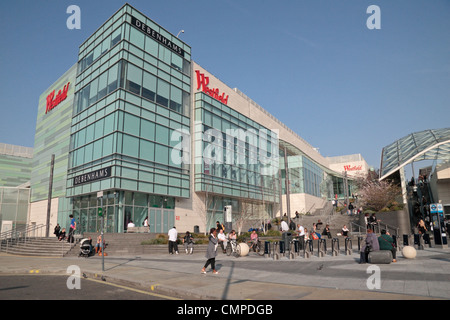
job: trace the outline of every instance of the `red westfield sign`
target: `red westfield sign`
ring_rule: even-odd
[[[227,104],[228,100],[228,96],[227,94],[225,98],[225,93],[220,94],[219,88],[215,88],[211,89],[208,87],[209,83],[209,77],[206,77],[202,72],[201,74],[199,70],[196,70],[197,80],[197,90],[198,90],[202,89],[203,92],[207,94],[225,104]]]
[[[67,93],[69,88],[70,82],[69,82],[65,85],[63,89],[58,91],[58,93],[55,98],[55,90],[54,90],[47,96],[46,113],[50,111],[54,108],[60,103],[67,98]]]
[[[362,170],[362,165],[354,166],[348,165],[344,165],[344,170],[347,171],[357,171]]]

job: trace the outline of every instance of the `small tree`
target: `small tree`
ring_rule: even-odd
[[[361,202],[364,208],[376,211],[379,211],[386,207],[391,203],[395,201],[398,196],[401,195],[401,188],[393,183],[392,182],[384,181],[373,180],[367,179],[364,184],[361,185],[359,191]]]

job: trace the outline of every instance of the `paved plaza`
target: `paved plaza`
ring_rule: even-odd
[[[294,300],[298,299],[317,300],[359,300],[374,299],[403,300],[450,299],[450,249],[427,248],[417,251],[416,259],[405,259],[399,251],[397,262],[386,265],[359,264],[359,255],[356,251],[351,255],[327,256],[318,258],[317,253],[307,260],[300,255],[292,260],[285,257],[278,260],[259,256],[251,252],[248,256],[237,258],[219,253],[216,259],[216,268],[220,274],[214,275],[208,270],[207,274],[199,273],[205,262],[204,254],[200,252],[190,255],[155,254],[138,256],[104,257],[104,272],[101,257],[97,256],[88,258],[70,257],[61,258],[27,257],[0,254],[0,274],[69,274],[67,270],[68,266],[77,266],[86,277],[101,278],[109,282],[124,284],[157,293],[172,295],[185,299],[232,300]]]

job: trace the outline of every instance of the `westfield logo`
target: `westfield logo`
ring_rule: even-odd
[[[67,98],[68,89],[69,89],[70,82],[69,82],[65,85],[63,89],[59,90],[55,98],[55,90],[54,90],[47,96],[46,113],[45,111],[46,114],[54,108],[60,103]]]
[[[206,77],[202,72],[201,74],[199,70],[196,70],[197,80],[197,90],[201,90],[215,99],[225,104],[227,104],[228,100],[228,96],[227,94],[225,98],[225,93],[220,94],[219,88],[215,88],[211,89],[208,87],[209,83],[209,77]]]
[[[357,171],[362,170],[362,165],[355,166],[345,165],[344,168],[345,171]]]

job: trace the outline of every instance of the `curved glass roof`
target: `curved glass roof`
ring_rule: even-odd
[[[442,129],[435,129],[422,131],[413,133],[398,140],[383,148],[382,152],[380,172],[380,180],[382,180],[404,166],[414,161],[427,160],[441,160],[450,159],[450,128],[446,128]]]

